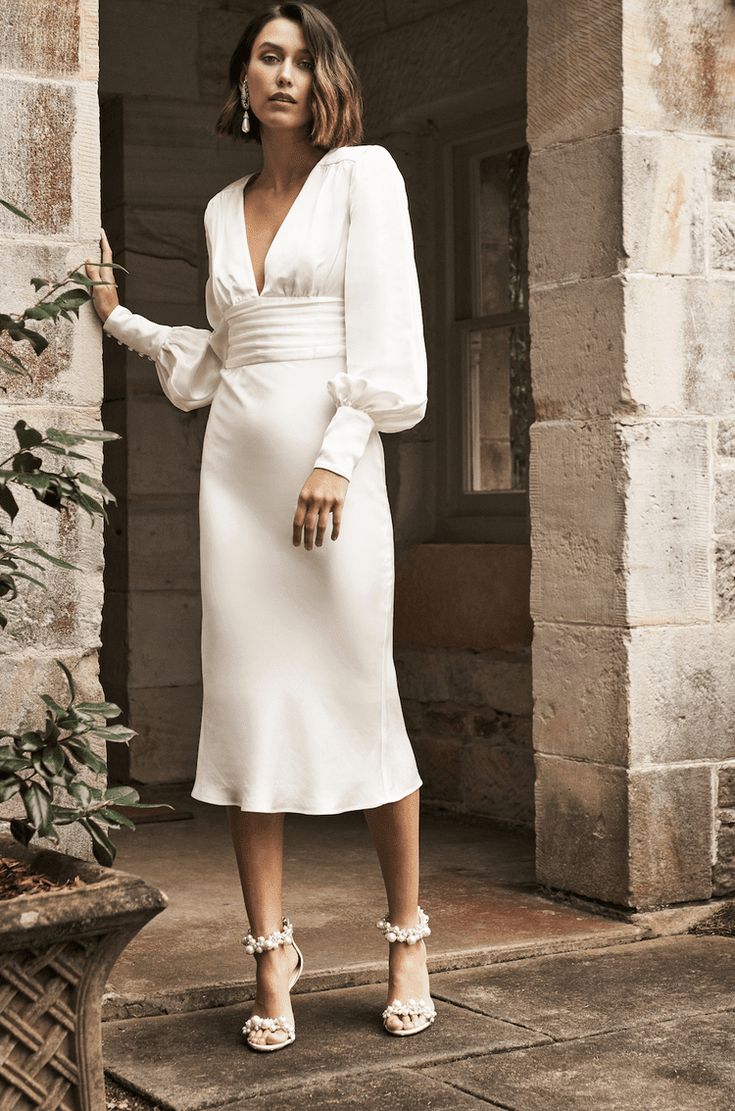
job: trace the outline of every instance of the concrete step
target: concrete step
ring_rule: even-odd
[[[432,993],[439,1015],[428,1031],[398,1039],[383,1032],[379,1016],[385,1001],[385,984],[293,995],[297,1042],[272,1054],[255,1054],[242,1043],[240,1028],[252,1007],[238,1005],[185,1014],[110,1021],[102,1025],[106,1071],[126,1087],[175,1111],[192,1111],[227,1104],[229,1110],[377,1107],[390,1098],[406,1109],[464,1107],[480,1104],[518,1111],[627,1111],[634,1106],[656,1111],[732,1111],[735,1086],[735,940],[728,937],[700,937],[685,935],[540,957],[432,976]]]

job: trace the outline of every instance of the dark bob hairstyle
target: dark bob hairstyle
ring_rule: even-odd
[[[249,63],[254,41],[266,23],[276,18],[286,18],[301,24],[305,41],[314,59],[312,95],[312,126],[309,138],[315,146],[328,148],[360,144],[363,137],[363,105],[360,81],[352,61],[335,26],[325,13],[310,3],[289,2],[269,5],[249,21],[230,59],[229,68],[230,92],[215,125],[215,133],[236,139],[261,141],[259,121],[249,109],[250,131],[244,134],[241,129],[243,113],[240,97],[240,83],[243,67]]]

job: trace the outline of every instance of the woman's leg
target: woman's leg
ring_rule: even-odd
[[[376,849],[386,890],[389,920],[395,925],[403,927],[418,925],[419,879],[419,788],[409,795],[395,802],[364,810],[373,843]],[[389,979],[387,1004],[397,997],[403,1000],[429,996],[429,974],[426,965],[426,948],[423,938],[411,946],[402,942],[389,942]],[[421,1023],[423,1019],[390,1015],[386,1023],[395,1029]]]
[[[228,823],[233,842],[250,930],[257,937],[282,929],[282,899],[284,814],[241,811],[238,806],[227,806]],[[265,1016],[283,1015],[293,1022],[293,1013],[287,983],[299,960],[293,945],[287,944],[255,954],[257,984],[253,1012]],[[274,1031],[255,1030],[250,1036],[250,1041],[271,1043],[285,1040],[287,1034],[282,1028]]]

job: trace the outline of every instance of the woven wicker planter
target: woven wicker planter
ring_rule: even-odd
[[[78,875],[85,885],[26,894],[0,902],[0,1111],[106,1111],[102,1054],[101,1003],[108,976],[119,954],[140,929],[167,905],[166,895],[136,876],[55,851],[24,848],[9,835],[0,833],[0,856],[18,859],[60,883]]]

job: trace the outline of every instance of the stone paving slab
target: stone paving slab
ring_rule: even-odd
[[[486,1100],[458,1091],[456,1087],[433,1080],[418,1072],[400,1068],[386,1072],[377,1072],[366,1075],[350,1075],[338,1077],[321,1084],[308,1084],[289,1091],[279,1091],[276,1103],[273,1092],[250,1099],[227,1104],[226,1111],[316,1111],[335,1109],[342,1111],[378,1111],[382,1108],[392,1108],[396,1111],[430,1111],[461,1111],[468,1109],[479,1111],[492,1106]]]
[[[735,1014],[680,1019],[582,1039],[437,1065],[421,1069],[423,1075],[458,1086],[457,1090],[512,1111],[692,1111],[732,1111],[735,1104]]]
[[[574,1038],[690,1014],[703,1014],[735,1008],[735,938],[685,935],[536,958],[431,976],[432,996],[456,1003],[502,1021],[510,1021],[558,1039]],[[735,1109],[735,1092],[730,1110]]]
[[[542,1035],[438,1001],[436,1022],[426,1031],[409,1037],[394,1037],[383,1031],[379,1015],[385,1004],[385,984],[293,996],[297,1041],[283,1050],[265,1054],[252,1052],[242,1041],[241,1026],[251,1007],[240,1005],[169,1016],[103,1022],[103,1058],[106,1070],[116,1081],[177,1111],[189,1111],[281,1090],[302,1090],[304,1084],[372,1073],[382,1075],[389,1069],[426,1064],[444,1059],[546,1043],[551,1040]]]
[[[102,1010],[105,1020],[219,1007],[253,997],[255,964],[240,944],[247,922],[224,808],[192,799],[186,786],[150,785],[143,794],[146,801],[170,801],[183,818],[116,832],[116,867],[144,878],[169,896],[169,906],[142,929],[120,955],[110,975]],[[462,968],[498,959],[512,960],[538,954],[636,940],[642,930],[544,897],[535,881],[533,836],[480,823],[465,823],[453,816],[421,814],[422,888],[420,902],[430,915],[432,932],[428,949],[430,971]],[[386,910],[384,885],[364,817],[359,811],[335,815],[285,815],[284,912],[291,917],[307,962],[297,992],[380,982],[386,978],[388,947],[374,923]]]

